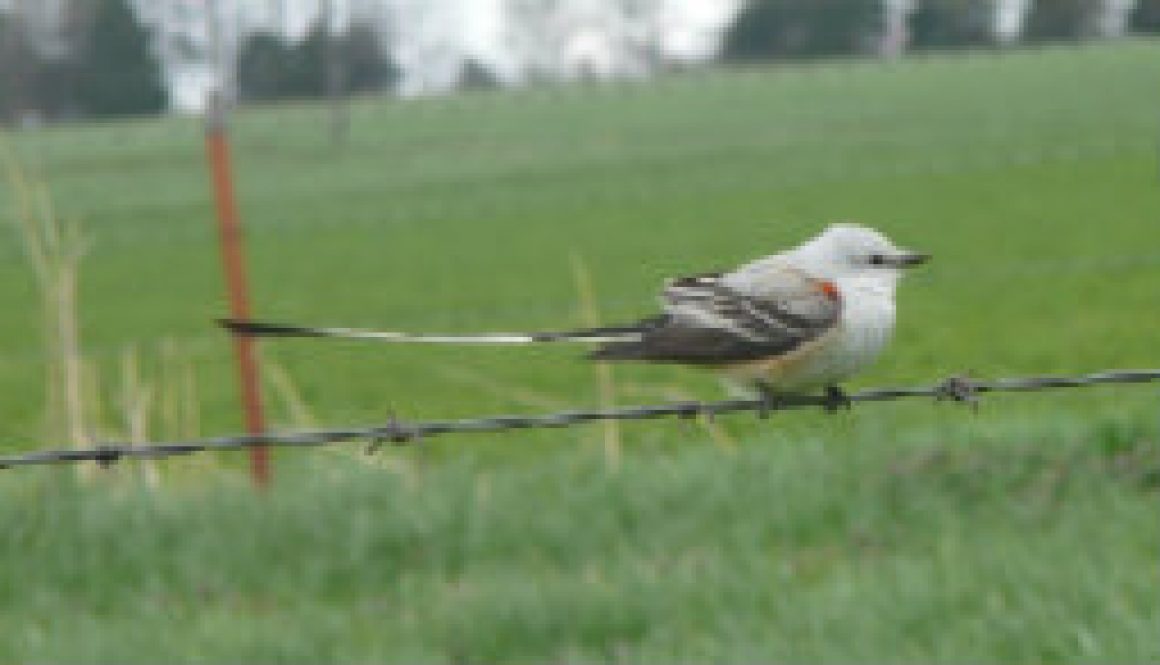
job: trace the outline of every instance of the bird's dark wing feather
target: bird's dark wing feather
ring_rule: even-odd
[[[763,280],[764,288],[744,291],[726,283],[720,274],[708,274],[671,280],[663,293],[666,315],[646,322],[639,340],[609,343],[596,350],[591,357],[608,360],[639,360],[696,364],[717,364],[753,360],[787,353],[829,331],[838,322],[841,306],[840,299],[832,289],[825,288],[823,283],[788,269],[783,269],[771,279]]]

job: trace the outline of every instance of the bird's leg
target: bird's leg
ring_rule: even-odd
[[[835,385],[830,385],[825,388],[824,397],[825,401],[823,405],[827,413],[835,413],[842,409],[850,410],[852,407],[852,401],[848,395],[839,387]]]
[[[768,418],[771,412],[778,410],[784,405],[784,400],[783,395],[776,390],[772,385],[764,381],[758,380],[753,383],[759,394],[761,403],[758,408],[758,417],[763,420]]]

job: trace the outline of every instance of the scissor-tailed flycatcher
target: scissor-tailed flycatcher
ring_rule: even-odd
[[[779,396],[824,387],[834,406],[848,402],[836,385],[874,360],[889,340],[895,323],[895,288],[904,269],[925,262],[930,256],[900,249],[874,229],[851,224],[836,224],[798,247],[753,261],[730,272],[705,274],[668,280],[661,295],[663,313],[632,325],[563,332],[433,335],[337,328],[319,328],[246,321],[222,321],[223,326],[237,333],[254,335],[357,338],[393,342],[515,344],[550,342],[584,342],[600,344],[588,357],[605,361],[642,361],[686,364],[718,368],[730,376],[755,385],[774,405]]]

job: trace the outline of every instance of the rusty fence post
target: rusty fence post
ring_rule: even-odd
[[[217,214],[221,256],[231,315],[233,319],[246,320],[250,318],[250,310],[241,224],[235,201],[228,134],[226,101],[220,93],[215,92],[210,94],[206,109],[205,142]],[[233,338],[237,364],[246,431],[252,435],[262,434],[265,430],[261,386],[254,346],[255,340],[248,336],[235,334]],[[255,486],[262,488],[268,485],[271,479],[269,449],[263,445],[250,450],[251,475]]]

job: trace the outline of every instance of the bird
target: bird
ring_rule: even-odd
[[[586,357],[596,361],[670,363],[715,369],[731,381],[754,387],[763,401],[763,414],[776,408],[791,396],[822,388],[828,411],[851,405],[840,384],[872,363],[889,343],[896,322],[896,287],[906,269],[926,263],[931,257],[926,253],[900,248],[879,231],[860,224],[845,222],[828,225],[821,233],[792,248],[745,263],[729,271],[708,272],[666,280],[660,295],[661,313],[628,325],[555,332],[488,333],[460,335],[408,333],[348,328],[316,327],[225,318],[218,323],[236,334],[260,336],[356,338],[382,341],[447,344],[522,344],[579,342],[597,345]]]

